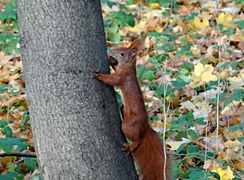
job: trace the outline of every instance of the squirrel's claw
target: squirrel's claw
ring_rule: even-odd
[[[99,71],[95,69],[91,69],[92,72],[97,76],[101,73]]]
[[[127,143],[124,143],[123,146],[125,146],[121,149],[124,151],[128,153],[126,154],[127,156],[130,155],[129,146]]]

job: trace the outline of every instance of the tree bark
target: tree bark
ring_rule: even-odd
[[[39,167],[45,180],[54,180],[61,179],[68,180],[75,179],[123,180],[129,180],[138,179],[135,170],[131,156],[126,156],[126,153],[121,150],[125,138],[122,133],[120,125],[120,121],[117,104],[113,88],[106,85],[98,81],[90,70],[97,69],[104,73],[109,73],[106,50],[106,46],[100,1],[98,0],[75,0],[71,1],[63,0],[17,0],[18,19],[21,38],[20,42],[27,92],[27,99],[29,103],[32,130],[35,143]]]

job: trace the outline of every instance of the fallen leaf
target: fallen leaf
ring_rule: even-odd
[[[244,102],[243,102],[239,101],[233,101],[226,106],[225,107],[221,112],[222,115],[228,112],[228,111],[232,111],[234,107],[235,108],[239,103],[240,105],[240,102],[241,102],[241,106],[244,107]]]
[[[216,20],[217,20],[218,25],[219,24],[222,24],[225,28],[226,29],[228,27],[233,27],[237,26],[232,23],[233,17],[234,16],[228,13],[222,13],[224,12],[220,13]]]
[[[194,72],[192,73],[193,83],[192,81],[189,85],[194,88],[205,84],[206,83],[207,83],[211,81],[216,81],[217,79],[217,77],[216,76],[211,73],[213,73],[213,69],[212,65],[203,65],[200,61],[198,64],[194,66]]]
[[[195,19],[192,21],[193,26],[199,29],[200,29],[204,28],[209,27],[209,21],[207,19],[203,19],[201,22],[200,20],[197,16],[193,18]]]
[[[230,180],[234,178],[236,176],[234,176],[232,171],[230,167],[228,165],[227,169],[223,170],[221,168],[217,168],[217,170],[213,170],[212,172],[215,172],[219,174],[217,175],[219,175],[221,180]]]
[[[182,137],[183,141],[166,141],[166,145],[167,143],[170,147],[171,145],[170,150],[176,151],[174,150],[177,150],[183,143],[187,143],[192,142],[190,140],[183,138]]]
[[[230,85],[229,89],[232,91],[233,91],[237,89],[244,89],[244,73],[242,73],[236,77],[232,77],[228,79],[230,83]]]
[[[133,27],[130,27],[129,30],[131,32],[138,33],[142,33],[140,32],[146,31],[146,21],[139,21],[141,22]]]
[[[162,6],[157,2],[153,2],[148,5],[152,8],[158,8]]]
[[[0,83],[8,83],[9,81],[9,76],[10,78],[9,72],[6,66],[0,66]]]
[[[225,148],[237,148],[237,150],[242,147],[242,145],[237,139],[233,140],[235,141],[229,140],[228,141],[224,143]]]

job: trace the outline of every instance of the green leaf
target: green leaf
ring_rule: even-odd
[[[181,75],[179,75],[178,78],[179,78],[188,84],[189,83],[193,80],[187,76]]]
[[[116,33],[118,29],[118,24],[113,24],[111,28],[109,30],[111,31],[109,32]]]
[[[244,1],[242,0],[238,0],[234,3],[237,5],[244,5]]]
[[[155,76],[153,71],[151,70],[147,70],[149,71],[145,71],[143,75],[144,77],[145,78],[151,81],[154,80]]]
[[[196,121],[197,123],[202,125],[206,125],[206,122],[203,122],[206,120],[203,118],[200,118],[196,119]]]
[[[199,136],[195,131],[191,130],[189,130],[188,133],[188,139],[192,140],[193,141],[198,138],[199,138]]]
[[[181,48],[181,50],[177,51],[176,54],[178,56],[190,50],[192,45],[190,42],[186,47]]]
[[[185,126],[179,123],[175,124],[172,124],[170,128],[173,129],[180,131],[186,131],[187,129]]]
[[[239,65],[242,65],[244,62],[244,60],[240,60],[242,61],[235,62],[231,64],[232,69],[233,68],[235,68]]]
[[[110,36],[112,41],[115,42],[120,42],[120,35],[117,33],[112,33]]]
[[[228,61],[229,62],[226,62],[218,68],[221,70],[223,70],[231,65],[232,64]]]
[[[191,13],[191,14],[188,18],[189,21],[193,21],[195,16],[198,16],[199,13]]]
[[[110,20],[114,19],[114,21],[112,21],[113,23],[120,24],[120,27],[123,28],[128,24],[129,26],[133,26],[135,25],[134,18],[131,14],[126,14],[125,12],[119,11],[117,12],[112,12],[112,14],[111,15],[107,15],[106,18],[106,20]]]
[[[148,34],[149,36],[153,36],[157,38],[158,38],[162,36],[162,34],[158,32],[149,32]]]
[[[8,123],[6,121],[2,120],[0,120],[0,128],[4,128]]]
[[[3,134],[7,137],[10,138],[12,137],[12,129],[10,127],[6,127],[1,131],[2,133]]]
[[[11,173],[8,173],[4,175],[1,175],[0,173],[0,179],[3,180],[13,180],[18,177],[18,174],[13,172],[9,172]]]
[[[126,3],[126,5],[132,5],[134,2],[134,0],[127,0]]]
[[[187,52],[185,53],[186,57],[190,58],[194,57],[194,54],[190,52]]]
[[[182,143],[176,151],[176,153],[180,153],[184,148],[186,144],[187,146],[187,143],[183,143],[183,145]]]
[[[187,124],[191,126],[192,127],[194,127],[194,121],[193,123],[194,119],[194,116],[192,112],[188,112],[186,115]]]
[[[230,95],[230,98],[226,100],[224,104],[226,105],[224,106],[228,105],[231,101],[238,101],[243,98],[244,98],[244,90],[240,89],[238,89],[238,91],[237,89],[231,97]]]
[[[235,30],[231,27],[230,26],[227,30],[227,35],[228,39],[231,35],[233,35]],[[244,22],[244,21],[243,20],[243,22]],[[244,24],[243,23],[243,25],[244,25]]]
[[[8,15],[8,19],[17,19],[17,17],[16,6],[12,4],[7,4],[9,5],[6,5],[4,13],[6,13]]]
[[[203,179],[201,180],[205,179],[203,178],[205,174],[205,171],[200,171],[196,169],[197,170],[192,171],[189,176],[190,177],[186,179],[191,180],[196,180],[196,179],[200,180]]]
[[[27,167],[32,171],[34,171],[36,169],[37,165],[36,158],[24,158],[24,162]]]
[[[221,32],[225,31],[224,30],[224,26],[222,24],[218,24],[219,30]]]
[[[189,145],[187,149],[187,152],[190,153],[196,153],[200,151],[197,145]]]
[[[158,49],[156,50],[165,50],[167,52],[176,50],[174,49],[176,48],[172,45],[164,45],[156,48]]]
[[[156,97],[160,97],[159,98],[163,97],[164,91],[164,87],[162,86],[158,86],[155,93]]]
[[[30,145],[24,143],[26,140],[27,142],[27,139],[19,138],[0,138],[0,148],[1,148],[6,152],[13,152],[13,146],[16,145],[17,145],[17,147],[15,151],[18,152],[16,151],[21,151],[27,149]]]
[[[244,29],[244,20],[240,20],[242,21],[237,21],[236,24],[237,24],[242,28],[240,29]]]
[[[170,14],[164,11],[163,13],[162,11],[162,15],[166,17],[170,17]]]
[[[12,165],[11,163],[8,167],[8,172],[14,172],[15,171],[15,167],[13,166],[15,166],[14,162]]]
[[[220,101],[226,97],[227,95],[225,93],[221,93],[219,96],[219,101]],[[213,98],[215,99],[211,99],[210,102],[213,103],[217,103],[217,98]]]
[[[176,138],[176,141],[181,141],[183,139],[181,138],[186,138],[186,136],[185,131],[180,131],[182,132],[179,132],[175,138]]]
[[[180,41],[180,44],[183,46],[187,46],[189,43],[186,38],[182,38]]]
[[[169,0],[161,0],[159,1],[162,6],[165,7],[169,7],[171,3],[171,1]]]
[[[243,128],[244,128],[244,123],[238,125],[234,125],[231,127],[230,128],[231,131],[237,130]]]
[[[135,24],[134,17],[130,14],[126,14],[125,19],[128,25],[132,27],[136,25]]]
[[[17,47],[19,43],[19,37],[13,37],[13,38],[8,40],[8,41],[5,45],[3,49],[3,51],[7,54],[15,54],[19,52],[20,51],[18,47],[17,49]]]
[[[21,173],[21,171],[22,161],[18,162],[16,167],[15,170],[17,172]]]
[[[181,80],[176,80],[178,81],[171,81],[171,82],[174,87],[173,89],[176,90],[182,89],[187,83]]]

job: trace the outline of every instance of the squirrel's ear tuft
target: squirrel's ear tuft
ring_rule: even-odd
[[[130,50],[129,53],[129,59],[130,59],[134,56],[136,55],[137,50],[138,49],[134,48]]]
[[[130,50],[136,49],[137,53],[138,52],[143,49],[144,49],[144,47],[145,39],[137,39],[133,41],[129,48],[132,49]]]

